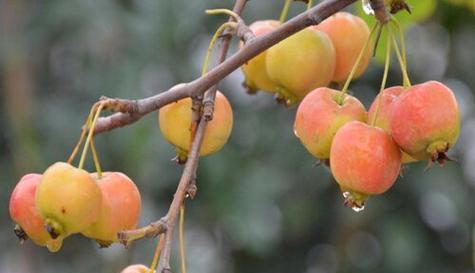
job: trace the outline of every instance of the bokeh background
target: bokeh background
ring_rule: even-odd
[[[187,203],[186,236],[189,273],[246,272],[303,272],[307,273],[366,272],[428,272],[432,273],[473,272],[473,238],[475,198],[475,6],[474,0],[450,1],[415,0],[410,2],[418,16],[406,28],[410,74],[414,83],[430,80],[440,80],[452,88],[459,100],[463,123],[461,137],[451,154],[457,161],[425,171],[426,162],[409,165],[393,188],[384,195],[371,198],[365,210],[358,214],[342,206],[343,199],[327,168],[313,166],[315,161],[294,136],[292,128],[295,108],[286,109],[276,104],[269,94],[247,95],[241,86],[244,77],[238,70],[219,85],[232,104],[234,112],[234,128],[229,142],[220,153],[201,159],[199,170],[197,199]],[[9,196],[15,184],[24,173],[41,172],[54,162],[66,160],[79,135],[81,126],[92,104],[102,95],[132,99],[150,96],[177,83],[189,81],[199,76],[206,47],[213,32],[226,18],[222,16],[206,16],[203,11],[208,8],[231,8],[234,1],[138,0],[68,0],[32,1],[0,0],[0,273],[93,272],[113,273],[132,263],[150,264],[156,240],[139,241],[126,250],[120,245],[100,250],[95,243],[80,236],[68,238],[60,252],[53,254],[28,242],[21,246],[12,231],[13,225],[8,213]],[[154,221],[166,213],[182,169],[170,160],[175,153],[158,131],[156,114],[151,114],[133,125],[97,137],[96,141],[104,169],[122,171],[134,179],[142,192],[143,202],[142,225]],[[365,75],[351,84],[351,91],[368,107],[377,92],[382,74],[382,67],[373,62]],[[283,1],[250,0],[242,16],[247,23],[261,19],[278,18]],[[389,76],[391,86],[401,82],[399,67],[394,65]],[[305,9],[304,3],[294,3],[291,9],[291,17]],[[179,271],[175,246],[173,260],[175,272]],[[236,51],[235,41],[230,52]]]

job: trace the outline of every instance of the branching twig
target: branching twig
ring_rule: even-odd
[[[198,94],[202,94],[229,74],[260,53],[275,44],[304,28],[308,26],[317,24],[338,11],[358,0],[327,0],[291,19],[274,30],[264,35],[252,39],[241,49],[221,64],[212,69],[205,75],[189,83],[177,85],[168,90],[151,97],[130,102],[134,110],[133,112],[117,113],[107,117],[101,118],[96,125],[95,132],[97,134],[133,123],[145,115],[160,108],[165,105],[183,98],[196,96]]]

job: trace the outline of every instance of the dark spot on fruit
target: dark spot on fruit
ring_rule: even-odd
[[[65,214],[66,212],[66,210],[63,206],[61,209],[61,213]]]

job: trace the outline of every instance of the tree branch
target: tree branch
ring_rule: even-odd
[[[135,110],[131,112],[122,112],[113,114],[110,116],[99,119],[95,127],[95,133],[97,134],[128,125],[135,122],[145,115],[169,103],[188,97],[192,97],[201,94],[248,61],[266,49],[308,26],[317,24],[338,11],[358,0],[327,0],[291,19],[273,31],[250,40],[244,47],[221,64],[216,67],[203,76],[191,82],[184,84],[176,85],[168,90],[151,97],[129,102],[131,104],[130,108]]]

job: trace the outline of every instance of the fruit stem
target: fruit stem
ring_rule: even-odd
[[[228,15],[234,18],[234,20],[239,21],[240,21],[240,16],[236,13],[228,9],[207,9],[209,10],[205,10],[205,13],[209,15],[224,14]]]
[[[152,262],[150,266],[150,273],[156,272],[155,271],[155,270],[158,264],[158,260],[160,256],[164,243],[165,234],[161,234],[163,235],[160,235],[160,238],[156,248]]]
[[[90,127],[88,135],[86,140],[85,143],[78,167],[79,169],[83,169],[84,164],[88,149],[90,145],[90,142],[94,132],[95,125],[97,121],[104,106],[104,102],[100,102],[95,113],[95,115]],[[93,107],[94,109],[97,105],[96,103]]]
[[[387,31],[387,39],[385,60],[385,64],[383,76],[382,80],[378,97],[378,101],[376,107],[375,114],[371,122],[371,126],[375,126],[375,125],[379,111],[382,99],[384,90],[386,85],[388,75],[390,64],[391,43],[390,38],[391,40],[392,34],[388,25],[384,25],[383,27],[385,27]]]
[[[285,0],[285,2],[281,12],[279,20],[281,23],[285,22],[286,19],[288,14],[290,5],[293,0]]]
[[[337,101],[338,104],[343,104],[344,99],[348,89],[350,83],[353,78],[354,75],[364,54],[364,53],[368,47],[372,38],[372,37],[378,28],[379,28],[380,24],[378,21],[372,28],[369,36],[364,45],[360,51],[355,62],[349,75],[341,91],[341,95],[339,97]]]
[[[68,164],[72,164],[73,161],[76,156],[78,151],[79,151],[79,148],[84,140],[85,137],[87,132],[88,128],[90,128],[90,125],[94,110],[94,107],[92,107],[88,116],[82,128],[82,131],[79,139],[70,156],[67,161]]]
[[[184,240],[184,221],[185,207],[183,203],[180,207],[179,216],[179,245],[180,257],[181,273],[186,273],[186,258]]]
[[[205,57],[202,68],[202,77],[206,74],[208,70],[209,62],[212,50],[217,40],[222,33],[227,28],[235,29],[237,27],[237,23],[235,22],[227,22],[223,24],[222,24],[214,34],[209,44]]]
[[[94,142],[94,138],[92,137],[90,141],[90,147],[92,152],[93,158],[93,159],[98,177],[100,180],[102,177],[102,170],[99,159],[98,155]]]
[[[308,0],[307,6],[307,10],[310,10],[308,9],[312,8],[313,4],[313,0]]]
[[[391,34],[391,38],[393,45],[395,48],[396,55],[399,62],[401,71],[403,75],[403,85],[406,89],[407,88],[411,86],[411,83],[408,75],[407,68],[405,60],[405,57],[403,57],[399,49],[399,46],[397,42],[395,37],[392,35]],[[400,42],[403,43],[403,41]]]
[[[404,64],[407,70],[407,53],[406,48],[405,37],[401,26],[398,20],[393,16],[391,17],[391,21],[396,27],[396,29],[398,33],[401,44],[401,49],[402,51]]]

